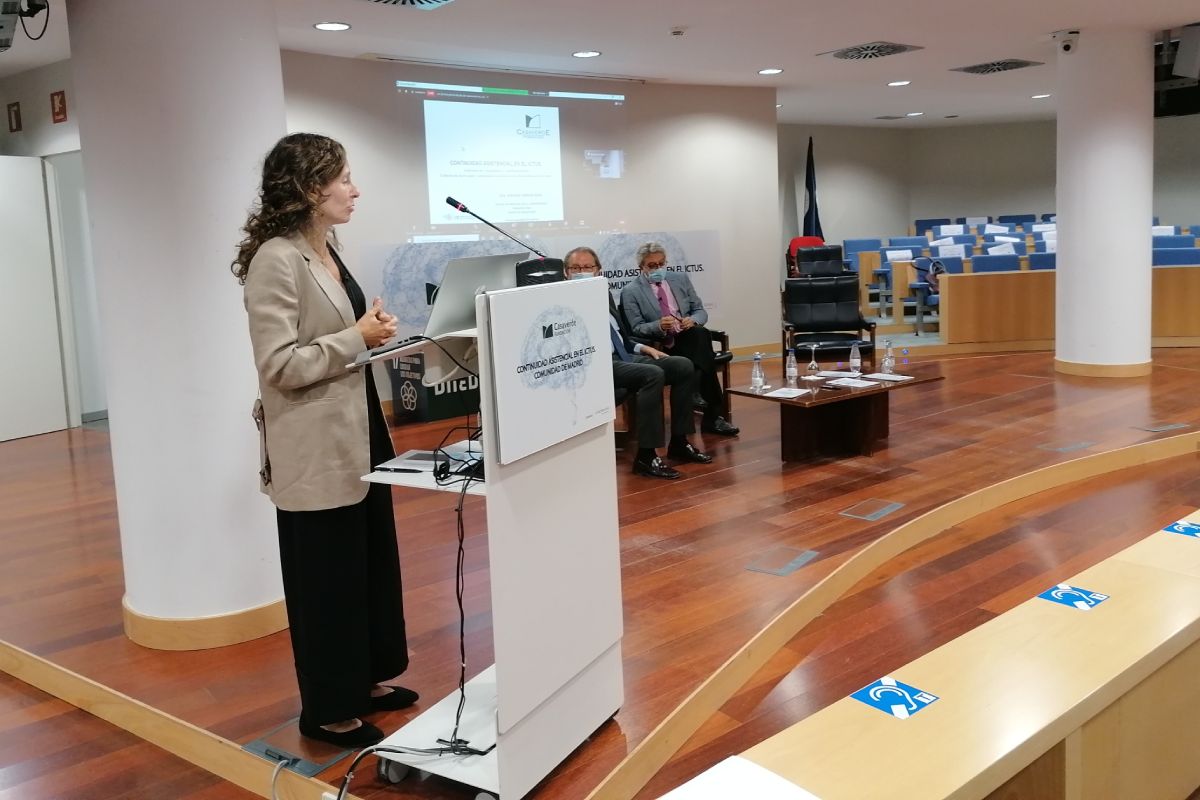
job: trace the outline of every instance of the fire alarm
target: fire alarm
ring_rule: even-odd
[[[671,29],[670,33],[672,36],[679,37],[683,36],[685,34],[686,28],[682,26],[678,26]]]

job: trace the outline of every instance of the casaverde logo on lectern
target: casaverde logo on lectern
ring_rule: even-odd
[[[549,388],[563,390],[575,390],[586,382],[587,367],[596,351],[581,320],[571,309],[561,306],[554,306],[543,311],[533,320],[522,343],[520,362],[515,368],[524,385],[530,388]]]

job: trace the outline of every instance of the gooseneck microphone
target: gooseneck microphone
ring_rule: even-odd
[[[545,254],[536,249],[506,232],[489,221],[469,210],[466,205],[461,203],[452,197],[446,196],[446,203],[460,212],[468,214],[482,222],[506,237],[532,252],[544,260],[548,258]]]

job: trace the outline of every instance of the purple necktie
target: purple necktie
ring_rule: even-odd
[[[670,305],[666,295],[666,288],[664,282],[655,283],[655,289],[660,308],[663,316],[674,316],[670,310]],[[668,349],[672,347],[674,343],[674,335],[668,334],[664,340],[664,347]]]

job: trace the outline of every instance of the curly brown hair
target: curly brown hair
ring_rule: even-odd
[[[278,141],[264,160],[261,186],[256,206],[251,212],[243,229],[245,237],[239,244],[237,258],[231,263],[231,272],[244,285],[250,263],[260,246],[271,238],[290,234],[303,228],[309,223],[324,197],[322,189],[338,177],[346,164],[345,148],[335,140],[319,134],[294,133]]]

